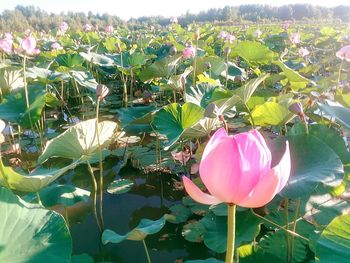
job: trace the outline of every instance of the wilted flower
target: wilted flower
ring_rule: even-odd
[[[208,204],[218,204],[223,202],[249,208],[254,208],[263,206],[272,200],[276,194],[278,194],[286,184],[290,174],[291,166],[291,162],[288,142],[286,142],[286,147],[285,152],[280,161],[275,167],[271,168],[271,153],[263,137],[257,130],[242,133],[229,137],[224,128],[220,128],[210,139],[203,153],[199,169],[200,176],[203,182],[210,194],[203,193],[190,179],[183,175],[183,180],[185,188],[190,197],[199,203]]]
[[[98,84],[96,88],[96,95],[98,99],[102,100],[106,97],[109,92],[109,90],[107,86],[102,84]]]
[[[9,33],[5,33],[5,35],[3,39],[0,39],[0,52],[1,50],[4,51],[6,53],[11,53],[12,51],[13,40],[13,36]]]
[[[349,45],[342,47],[337,53],[336,51],[336,56],[342,60],[346,60],[346,61],[350,62],[350,45]]]
[[[177,17],[171,17],[170,19],[170,23],[173,24],[179,23],[178,22],[178,21]]]
[[[119,54],[120,52],[121,54],[122,50],[121,46],[119,42],[116,42],[115,47],[116,45],[116,50]]]
[[[303,105],[299,102],[297,102],[292,104],[291,104],[288,109],[294,114],[298,115],[303,121],[305,117],[303,109]]]
[[[188,162],[190,158],[190,152],[188,151],[181,151],[179,152],[173,151],[172,150],[171,155],[173,159],[174,160],[179,162],[183,165],[186,165],[187,161]]]
[[[194,34],[194,40],[198,41],[200,37],[200,31],[198,28]]]
[[[40,50],[36,48],[36,45],[37,43],[35,38],[30,36],[27,36],[27,37],[19,42],[20,46],[19,52],[20,51],[24,51],[26,54],[31,55],[36,55],[40,53]]]
[[[88,24],[84,24],[86,25],[83,25],[83,30],[84,32],[88,32],[92,31],[92,27],[93,29],[92,25]]]
[[[173,56],[174,55],[177,53],[177,50],[175,46],[173,45],[172,45],[169,50],[169,55]]]
[[[206,69],[210,69],[212,66],[210,62],[205,62],[204,65]]]
[[[290,39],[293,44],[299,44],[301,42],[301,38],[299,33],[292,33]]]
[[[299,52],[299,55],[303,57],[304,57],[310,54],[310,53],[306,48],[302,47],[301,47],[298,52]]]
[[[57,42],[55,42],[51,44],[51,49],[56,50],[61,50],[64,48]]]
[[[113,33],[114,31],[114,29],[112,25],[109,25],[105,27],[105,32],[108,33]]]
[[[188,45],[183,51],[182,56],[184,59],[188,59],[188,58],[196,56],[195,55],[195,49],[192,45]]]

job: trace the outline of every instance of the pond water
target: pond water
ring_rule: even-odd
[[[146,218],[155,220],[170,212],[168,208],[172,205],[180,202],[183,195],[183,191],[176,190],[173,184],[176,177],[166,174],[145,174],[129,166],[122,169],[119,177],[134,180],[134,187],[127,193],[117,195],[109,194],[105,190],[103,208],[104,214],[105,228],[111,229],[119,234],[124,234],[136,226],[142,218]],[[146,256],[142,242],[126,240],[118,244],[109,244],[105,246],[101,245],[100,236],[93,214],[89,213],[81,222],[76,223],[71,226],[71,232],[73,240],[73,254],[78,254],[87,253],[95,258],[96,262],[104,262],[130,263],[147,262]],[[203,243],[194,243],[186,241],[181,234],[182,229],[181,225],[172,224],[167,222],[166,226],[158,233],[147,237],[146,241],[152,262],[182,262],[181,259],[204,259],[211,256]],[[110,171],[106,171],[106,181],[110,180],[113,175]],[[113,162],[113,158],[109,158],[109,165]],[[84,180],[79,183],[83,184]]]

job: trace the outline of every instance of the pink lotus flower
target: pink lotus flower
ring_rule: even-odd
[[[0,40],[0,51],[2,51],[6,53],[11,53],[12,51],[13,40],[13,36],[9,33],[5,33],[5,37],[4,38]]]
[[[66,22],[62,22],[59,26],[59,30],[62,35],[67,31],[69,27],[67,23]]]
[[[114,31],[114,30],[113,26],[109,25],[105,27],[105,32],[108,33],[113,33]]]
[[[282,27],[285,31],[286,30],[289,28],[290,24],[288,21],[284,21],[286,22],[283,22]]]
[[[299,52],[299,55],[303,57],[307,56],[311,53],[306,49],[307,48],[301,47],[298,52]]]
[[[227,34],[225,38],[225,42],[229,42],[231,45],[236,38],[234,37],[236,36],[230,35],[232,34]]]
[[[195,55],[195,49],[192,45],[188,45],[183,51],[182,56],[184,59],[188,59],[188,58],[196,56]]]
[[[37,43],[35,38],[30,36],[28,36],[25,39],[21,40],[20,41],[20,51],[24,51],[26,54],[31,55],[36,55],[40,53],[40,50],[36,48],[36,43]]]
[[[293,44],[299,44],[301,42],[301,38],[299,33],[292,33],[290,39]]]
[[[227,32],[223,31],[222,31],[218,34],[218,38],[221,39],[225,39],[228,34]]]
[[[56,50],[61,50],[64,48],[57,42],[55,42],[51,44],[51,49]]]
[[[212,137],[209,141],[203,153],[199,169],[200,176],[203,182],[210,194],[203,193],[191,180],[184,176],[183,180],[186,191],[197,202],[210,205],[225,202],[229,204],[235,204],[243,207],[254,208],[263,206],[272,200],[277,193],[279,193],[286,184],[290,174],[291,166],[291,162],[288,142],[286,142],[286,150],[279,164],[271,169],[271,154],[262,135],[256,130],[239,134],[229,137],[224,128],[220,128]]]
[[[336,51],[336,56],[342,60],[346,60],[346,61],[350,62],[350,45],[349,45],[342,47],[337,53]]]
[[[92,25],[88,24],[84,24],[86,25],[83,25],[83,30],[84,32],[88,32],[92,31],[92,27],[93,29]]]

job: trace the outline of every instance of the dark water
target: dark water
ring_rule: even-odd
[[[167,209],[172,205],[180,202],[183,195],[183,191],[176,190],[173,185],[177,178],[173,176],[165,174],[150,174],[146,175],[135,169],[128,167],[121,170],[120,175],[121,178],[126,178],[134,180],[135,184],[131,191],[120,195],[104,194],[104,214],[105,228],[108,228],[120,234],[124,234],[136,226],[142,218],[146,218],[154,220],[158,219],[170,211]],[[147,262],[146,256],[142,242],[126,240],[118,244],[109,244],[105,246],[101,245],[99,232],[92,214],[90,213],[79,223],[72,225],[71,230],[73,241],[73,254],[87,253],[95,258],[96,263],[104,261],[122,263],[142,263]],[[203,259],[213,256],[208,254],[208,249],[202,244],[188,242],[181,236],[182,225],[171,224],[167,222],[165,227],[157,234],[148,236],[145,241],[148,247],[151,259],[153,263],[162,263],[175,262],[180,259]],[[106,181],[120,177],[113,173],[113,165],[109,171],[106,171]],[[83,179],[79,184],[85,184]]]

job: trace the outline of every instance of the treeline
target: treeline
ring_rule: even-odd
[[[335,20],[339,20],[346,22],[350,22],[350,6],[338,6],[333,8],[329,8],[307,4],[295,4],[276,7],[265,5],[253,4],[255,5],[243,5],[236,7],[213,8],[196,14],[186,13],[178,18],[179,23],[184,26],[194,22],[245,22],[249,21],[254,22],[274,22],[286,20],[318,20],[322,19]],[[49,13],[33,6],[23,6],[19,5],[13,10],[4,10],[0,15],[0,31],[23,31],[27,29],[34,29],[40,31],[48,31],[56,28],[59,23],[66,21],[72,29],[81,29],[84,24],[90,24],[94,26],[103,27],[107,25],[117,25],[124,24],[132,27],[145,24],[150,25],[154,24],[165,25],[169,24],[169,18],[157,16],[153,17],[147,16],[142,17],[125,21],[116,16],[105,14],[95,14],[91,12],[87,14],[80,12],[68,12],[57,14]]]

